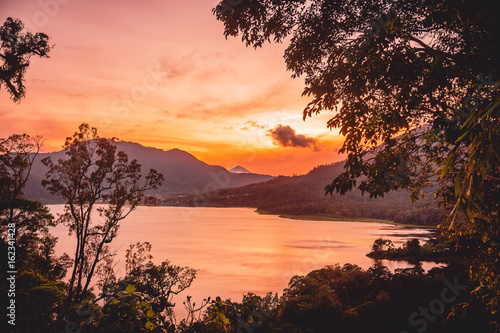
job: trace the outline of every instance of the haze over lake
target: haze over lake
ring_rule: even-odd
[[[313,221],[290,220],[271,215],[260,215],[250,208],[216,208],[148,207],[140,206],[121,223],[118,237],[111,244],[117,251],[117,276],[123,276],[125,251],[131,243],[149,241],[152,245],[153,261],[157,264],[168,258],[172,264],[199,269],[198,274],[191,287],[174,299],[180,305],[187,295],[192,295],[196,302],[211,295],[240,301],[243,294],[250,292],[262,295],[268,292],[282,292],[294,275],[303,275],[327,265],[351,263],[367,269],[376,262],[366,256],[374,240],[379,237],[390,238],[397,247],[409,238],[427,239],[431,232],[426,229],[409,229],[381,223]],[[60,225],[51,231],[59,238],[56,250],[58,254],[65,252],[72,255],[74,250],[74,236],[67,236],[67,227]],[[408,262],[381,261],[392,270],[399,267],[412,267]],[[63,212],[63,205],[50,205],[51,213],[56,214]],[[424,263],[424,269],[429,269],[436,264]]]

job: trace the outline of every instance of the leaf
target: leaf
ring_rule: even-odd
[[[119,302],[119,300],[115,298],[113,298],[112,301],[113,304],[118,304]]]
[[[155,316],[155,312],[153,310],[149,309],[146,314],[148,317],[153,317]]]
[[[497,101],[493,106],[489,107],[488,111],[484,114],[485,118],[487,116],[490,116],[496,108],[500,107],[500,101]]]
[[[151,321],[149,321],[145,324],[145,328],[149,330],[153,330],[155,326]]]
[[[457,196],[457,198],[460,192],[461,182],[461,178],[459,173],[456,177],[455,182],[455,186],[454,188],[455,192],[455,196]]]
[[[130,284],[126,287],[125,291],[129,294],[131,294],[135,292],[136,290],[135,286],[131,284]]]
[[[466,131],[455,141],[459,142],[457,141],[462,141],[469,133],[469,131]]]

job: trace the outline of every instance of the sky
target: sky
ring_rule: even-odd
[[[177,148],[187,151],[206,163],[220,165],[228,169],[240,165],[256,173],[279,175],[304,174],[316,166],[341,160],[345,157],[338,154],[343,138],[326,127],[326,122],[334,114],[326,112],[303,121],[302,111],[309,101],[302,94],[304,78],[292,79],[285,66],[283,55],[286,44],[268,44],[257,50],[245,46],[241,39],[223,37],[223,26],[211,12],[219,1],[205,0],[152,0],[136,1],[114,0],[0,0],[0,24],[8,17],[20,18],[29,32],[45,32],[54,46],[48,58],[32,58],[26,77],[26,98],[19,103],[13,103],[4,89],[0,90],[0,139],[18,132],[44,136],[44,151],[60,151],[65,138],[73,134],[81,123],[87,123],[98,129],[100,137],[112,137],[166,150]]]

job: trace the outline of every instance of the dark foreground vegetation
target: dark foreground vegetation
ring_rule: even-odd
[[[425,274],[419,265],[410,269],[399,269],[393,274],[386,267],[376,264],[366,271],[354,265],[347,264],[343,266],[330,266],[311,272],[305,276],[297,276],[292,279],[281,297],[270,294],[264,297],[248,294],[239,302],[217,300],[206,312],[205,320],[192,325],[184,332],[355,332],[472,332],[487,331],[498,317],[491,316],[487,305],[483,301],[489,298],[489,292],[469,281],[462,267],[451,265],[445,268],[436,268]]]
[[[177,266],[165,260],[159,264],[153,263],[149,243],[132,244],[126,254],[125,277],[114,275],[113,254],[107,245],[117,236],[120,221],[138,204],[150,202],[143,192],[163,179],[152,169],[143,181],[139,164],[116,150],[115,141],[98,137],[95,130],[84,124],[66,143],[67,159],[55,162],[44,160],[50,167],[45,185],[66,199],[66,213],[55,219],[43,204],[22,198],[22,191],[41,142],[26,135],[15,135],[0,141],[1,180],[2,194],[0,204],[2,262],[0,266],[0,280],[9,282],[0,286],[1,303],[12,307],[7,310],[4,332],[114,332],[125,333],[148,332],[287,332],[305,333],[356,332],[492,332],[499,330],[498,296],[496,290],[482,284],[469,272],[471,252],[447,260],[447,266],[424,272],[420,264],[408,269],[398,269],[393,273],[379,263],[366,270],[351,264],[330,266],[291,279],[283,293],[262,295],[246,294],[242,300],[206,299],[197,303],[189,298],[189,287],[196,276],[196,269]],[[50,235],[48,228],[59,223],[66,225],[77,240],[76,255],[55,256],[54,249],[57,239]],[[409,241],[399,253],[387,239],[374,242],[373,250],[377,254],[388,253],[418,259],[418,255],[424,255],[428,245],[420,246],[418,242]],[[107,205],[98,209],[102,219],[91,220],[92,206],[102,197],[106,198]],[[182,303],[188,312],[186,318],[175,318],[174,306]],[[432,248],[444,250],[443,244],[436,241]],[[16,270],[13,280],[11,270]]]

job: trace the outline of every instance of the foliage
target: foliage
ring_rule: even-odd
[[[397,269],[393,274],[384,265],[376,264],[366,271],[355,265],[347,264],[343,266],[336,265],[313,271],[306,275],[293,277],[281,297],[270,294],[263,297],[248,293],[241,302],[217,299],[206,311],[204,320],[182,328],[179,332],[253,332],[257,333],[270,332],[322,333],[327,332],[379,332],[383,333],[411,331],[442,332],[466,332],[463,327],[471,328],[475,326],[477,332],[489,332],[494,330],[498,322],[498,313],[491,315],[491,310],[486,307],[495,305],[487,302],[488,290],[483,288],[473,289],[478,285],[468,281],[463,265],[452,265],[442,268],[435,268],[425,273],[419,264],[415,268]],[[432,307],[440,303],[444,304],[443,309],[437,312]],[[472,304],[471,308],[463,308],[468,304]]]
[[[173,298],[189,287],[196,276],[196,270],[191,268],[173,265],[166,259],[157,266],[152,262],[153,256],[150,256],[151,244],[147,242],[130,245],[126,252],[125,271],[125,276],[121,279],[117,279],[113,270],[113,262],[108,263],[108,274],[103,274],[101,279],[98,284],[101,289],[101,295],[100,299],[104,299],[107,304],[110,304],[115,296],[117,287],[133,285],[135,290],[144,296],[148,297],[150,306],[153,311],[163,318],[167,318],[172,328],[176,325],[176,321],[175,314],[173,310],[175,305]],[[191,303],[191,297],[187,295],[187,300],[184,304],[189,315],[179,324],[185,327],[196,321],[195,315],[200,312],[207,305],[209,301],[205,300],[197,308],[195,303]],[[98,323],[97,326],[102,327],[103,323]],[[103,326],[107,327],[108,323]]]
[[[463,254],[456,251],[451,247],[451,242],[441,237],[437,239],[431,238],[425,244],[421,245],[418,239],[413,238],[406,241],[401,247],[395,248],[390,240],[379,238],[373,243],[371,252],[366,255],[369,257],[375,259],[406,260],[412,263],[416,263],[423,261],[443,262],[448,263],[453,261],[462,260]]]
[[[452,310],[445,320],[446,326],[450,328],[450,331],[455,332],[498,332],[500,329],[500,315],[499,311],[500,307],[495,294],[492,290],[486,287],[480,286],[473,290],[470,295],[470,300],[467,302],[462,302],[454,305]]]
[[[340,1],[318,0],[275,1],[267,0],[243,1],[229,10],[223,10],[231,1],[223,0],[213,9],[217,19],[224,22],[224,36],[241,36],[246,45],[260,47],[266,42],[290,41],[285,53],[285,62],[293,77],[305,76],[304,94],[312,99],[303,112],[304,118],[328,110],[335,111],[328,123],[329,128],[339,128],[345,140],[340,152],[348,154],[345,170],[326,187],[326,193],[338,192],[344,194],[356,187],[374,197],[399,188],[409,189],[413,200],[418,199],[431,180],[439,179],[441,188],[438,192],[443,204],[453,210],[447,228],[457,248],[467,248],[474,252],[471,262],[471,275],[500,294],[500,223],[498,215],[500,204],[499,134],[500,86],[500,30],[494,1],[418,1],[362,0]]]
[[[190,286],[196,275],[196,270],[191,268],[172,265],[169,260],[165,260],[157,266],[150,261],[128,273],[126,279],[136,284],[138,289],[153,297],[157,298],[160,305],[163,309],[171,309],[175,305],[172,301],[173,297],[186,289]]]
[[[165,316],[161,314],[161,310],[152,298],[148,295],[137,291],[133,284],[128,284],[124,290],[117,292],[114,296],[102,309],[102,316],[99,321],[97,332],[103,332],[110,333],[114,332],[119,333],[123,332],[126,333],[147,332],[156,333],[165,332],[174,333],[174,326],[167,321]]]
[[[421,247],[418,239],[409,239],[403,246],[403,247],[408,254],[412,256],[415,256],[420,255],[421,251]]]
[[[223,300],[218,296],[207,309],[203,320],[190,326],[204,329],[203,328],[207,327],[211,330],[222,332],[265,332],[270,329],[269,320],[271,316],[276,315],[276,310],[279,303],[279,299],[277,294],[269,293],[262,297],[252,293],[247,293],[243,298],[241,302],[233,302],[229,299]],[[191,332],[190,327],[181,331],[183,332]]]
[[[32,270],[55,279],[59,279],[63,277],[69,264],[69,258],[65,255],[59,258],[54,257],[55,238],[49,234],[49,227],[55,225],[53,218],[48,209],[40,203],[22,198],[24,188],[31,172],[32,166],[40,150],[43,140],[39,137],[33,138],[26,134],[19,135],[15,134],[5,139],[0,139],[0,234],[2,238],[2,247],[6,247],[9,240],[9,229],[14,230],[16,249],[17,271]]]
[[[169,260],[165,260],[156,266],[151,260],[153,258],[149,255],[150,243],[142,243],[132,244],[127,251],[126,258],[126,273],[125,280],[134,284],[138,290],[145,293],[158,300],[158,303],[162,311],[168,308],[174,308],[173,297],[177,295],[189,287],[195,278],[197,270],[192,268],[172,265]],[[138,256],[141,258],[139,261]]]
[[[23,190],[31,171],[32,166],[41,148],[42,142],[42,137],[36,137],[33,138],[26,134],[15,134],[5,139],[0,139],[0,203],[5,210],[7,206],[9,211],[8,218],[10,223],[14,217],[14,207],[23,194]]]
[[[293,77],[305,75],[304,95],[311,96],[312,100],[304,111],[304,117],[326,110],[337,111],[327,125],[332,128],[338,127],[346,138],[341,152],[349,153],[345,172],[327,190],[344,192],[356,185],[356,179],[363,175],[367,177],[358,187],[374,196],[382,195],[393,187],[408,187],[418,189],[426,184],[414,172],[425,174],[430,171],[425,167],[418,170],[414,167],[422,162],[415,153],[431,147],[422,145],[428,128],[413,130],[424,124],[432,124],[431,133],[438,133],[449,144],[455,145],[457,130],[467,119],[457,114],[461,101],[477,92],[472,106],[478,107],[478,113],[492,101],[497,99],[498,95],[478,81],[480,75],[498,76],[499,33],[492,2],[471,3],[439,2],[431,0],[416,2],[397,2],[380,0],[343,2],[319,0],[275,1],[244,1],[232,11],[213,10],[217,18],[224,23],[224,36],[240,36],[247,45],[259,47],[268,41],[280,42],[289,36],[290,43],[285,52],[286,68],[293,72]],[[395,177],[393,185],[386,172]],[[369,156],[375,148],[377,154]],[[227,2],[222,0],[218,7]],[[469,122],[478,123],[471,118]]]
[[[64,147],[68,159],[61,159],[55,163],[50,158],[46,158],[41,161],[50,168],[42,184],[47,187],[52,194],[62,196],[65,201],[65,212],[59,218],[59,222],[65,223],[68,227],[70,234],[75,234],[77,242],[74,257],[74,263],[69,283],[71,287],[69,291],[67,301],[79,303],[91,285],[93,275],[110,255],[109,250],[109,245],[116,236],[119,228],[119,223],[142,202],[145,196],[144,191],[157,188],[163,179],[162,175],[151,169],[142,182],[141,165],[135,160],[129,162],[126,153],[116,151],[116,139],[110,139],[100,138],[97,134],[97,130],[86,124],[82,124],[73,136],[67,138]],[[99,214],[99,221],[93,220],[92,215],[94,208]],[[102,202],[107,204],[104,206],[95,206]]]
[[[31,56],[47,57],[51,47],[48,43],[49,37],[42,33],[37,33],[23,32],[24,24],[19,20],[8,17],[4,23],[0,28],[0,59],[3,61],[0,64],[0,89],[4,84],[7,90],[10,94],[11,98],[14,102],[18,102],[25,97],[25,89],[24,82],[25,74],[30,64],[30,60]]]
[[[372,252],[373,252],[377,253],[385,251],[390,251],[394,250],[394,246],[392,242],[388,239],[379,238],[375,240],[372,246]]]
[[[51,328],[56,326],[61,317],[58,315],[61,311],[60,307],[64,300],[66,293],[65,284],[50,277],[46,277],[41,274],[30,270],[20,272],[16,278],[16,328],[18,332],[28,332],[39,331],[44,328],[47,332]]]
[[[1,259],[0,270],[0,277],[4,282],[13,277],[10,271],[18,271],[15,275],[15,289],[10,288],[10,283],[0,284],[0,293],[2,297],[2,304],[9,302],[8,296],[16,301],[16,328],[23,332],[34,331],[38,330],[40,326],[48,328],[54,326],[60,309],[61,302],[65,294],[65,283],[57,281],[64,277],[71,262],[67,254],[57,258],[54,254],[55,243],[57,239],[49,234],[49,227],[54,226],[54,219],[47,207],[36,201],[32,201],[22,198],[24,188],[30,174],[32,166],[40,150],[42,142],[40,137],[32,138],[25,134],[20,135],[12,135],[6,139],[0,139],[0,249],[2,254],[12,253],[15,257],[14,264],[7,262],[7,254]]]

